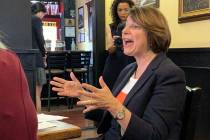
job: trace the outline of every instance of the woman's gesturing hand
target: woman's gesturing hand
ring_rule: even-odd
[[[77,97],[81,94],[77,93],[81,90],[83,90],[82,86],[78,79],[77,79],[73,73],[72,71],[70,74],[70,76],[72,80],[73,81],[69,81],[58,77],[54,77],[52,82],[51,80],[50,83],[50,84],[54,86],[52,89],[54,91],[58,92],[58,95],[65,96],[73,97]]]
[[[80,89],[79,94],[88,98],[88,100],[85,100],[77,102],[78,105],[85,105],[87,108],[82,112],[84,113],[98,108],[107,110],[111,112],[114,108],[121,106],[121,104],[112,94],[110,90],[104,81],[102,77],[99,78],[99,84],[100,82],[101,89],[95,87],[91,85],[84,83],[82,85],[83,88],[87,90],[81,90]]]

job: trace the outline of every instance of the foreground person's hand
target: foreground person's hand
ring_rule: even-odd
[[[82,87],[88,90],[79,91],[79,95],[80,94],[90,99],[82,101],[77,102],[78,105],[85,105],[87,108],[82,112],[85,113],[95,109],[104,109],[109,111],[112,112],[112,110],[121,106],[121,104],[112,94],[110,90],[104,81],[102,77],[100,77],[99,82],[101,87],[102,87],[101,89],[85,83],[82,84]]]
[[[81,90],[83,90],[82,86],[78,79],[77,79],[73,73],[72,71],[70,74],[70,76],[72,80],[73,81],[69,81],[58,77],[54,77],[52,82],[51,80],[50,83],[50,84],[55,87],[53,87],[52,90],[58,92],[57,94],[63,96],[75,97],[79,97],[80,94],[78,92]]]

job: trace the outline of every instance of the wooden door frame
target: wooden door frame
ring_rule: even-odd
[[[98,80],[102,73],[105,61],[105,0],[92,0],[93,2],[93,81],[94,85],[98,86]]]

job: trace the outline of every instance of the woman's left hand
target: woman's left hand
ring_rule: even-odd
[[[85,83],[82,84],[82,87],[87,90],[85,90],[81,91],[80,94],[89,98],[89,100],[81,101],[77,102],[78,105],[85,105],[87,108],[82,112],[84,113],[88,112],[92,110],[99,109],[104,109],[109,111],[112,112],[112,110],[118,107],[121,107],[121,103],[113,96],[110,90],[104,81],[102,77],[99,78],[99,84],[100,82],[101,89]]]

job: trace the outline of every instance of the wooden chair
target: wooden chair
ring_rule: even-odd
[[[66,70],[67,56],[67,52],[59,51],[57,52],[48,52],[47,55],[47,65],[46,70],[48,89],[47,97],[48,111],[50,111],[51,99],[51,97],[55,97],[59,98],[55,93],[53,96],[51,88],[53,87],[49,84],[49,83],[55,75],[56,76],[60,76],[64,78],[66,77]]]
[[[186,98],[184,111],[183,116],[183,125],[181,133],[181,140],[194,140],[195,136],[195,134],[197,123],[198,118],[200,109],[200,100],[202,93],[202,92],[201,88],[197,87],[195,88],[191,88],[187,86],[186,87]]]
[[[69,58],[70,66],[68,67],[71,67],[66,70],[69,72],[73,72],[80,77],[80,81],[82,82],[86,82],[89,83],[89,70],[90,64],[91,52],[89,51],[73,51],[69,53]]]

